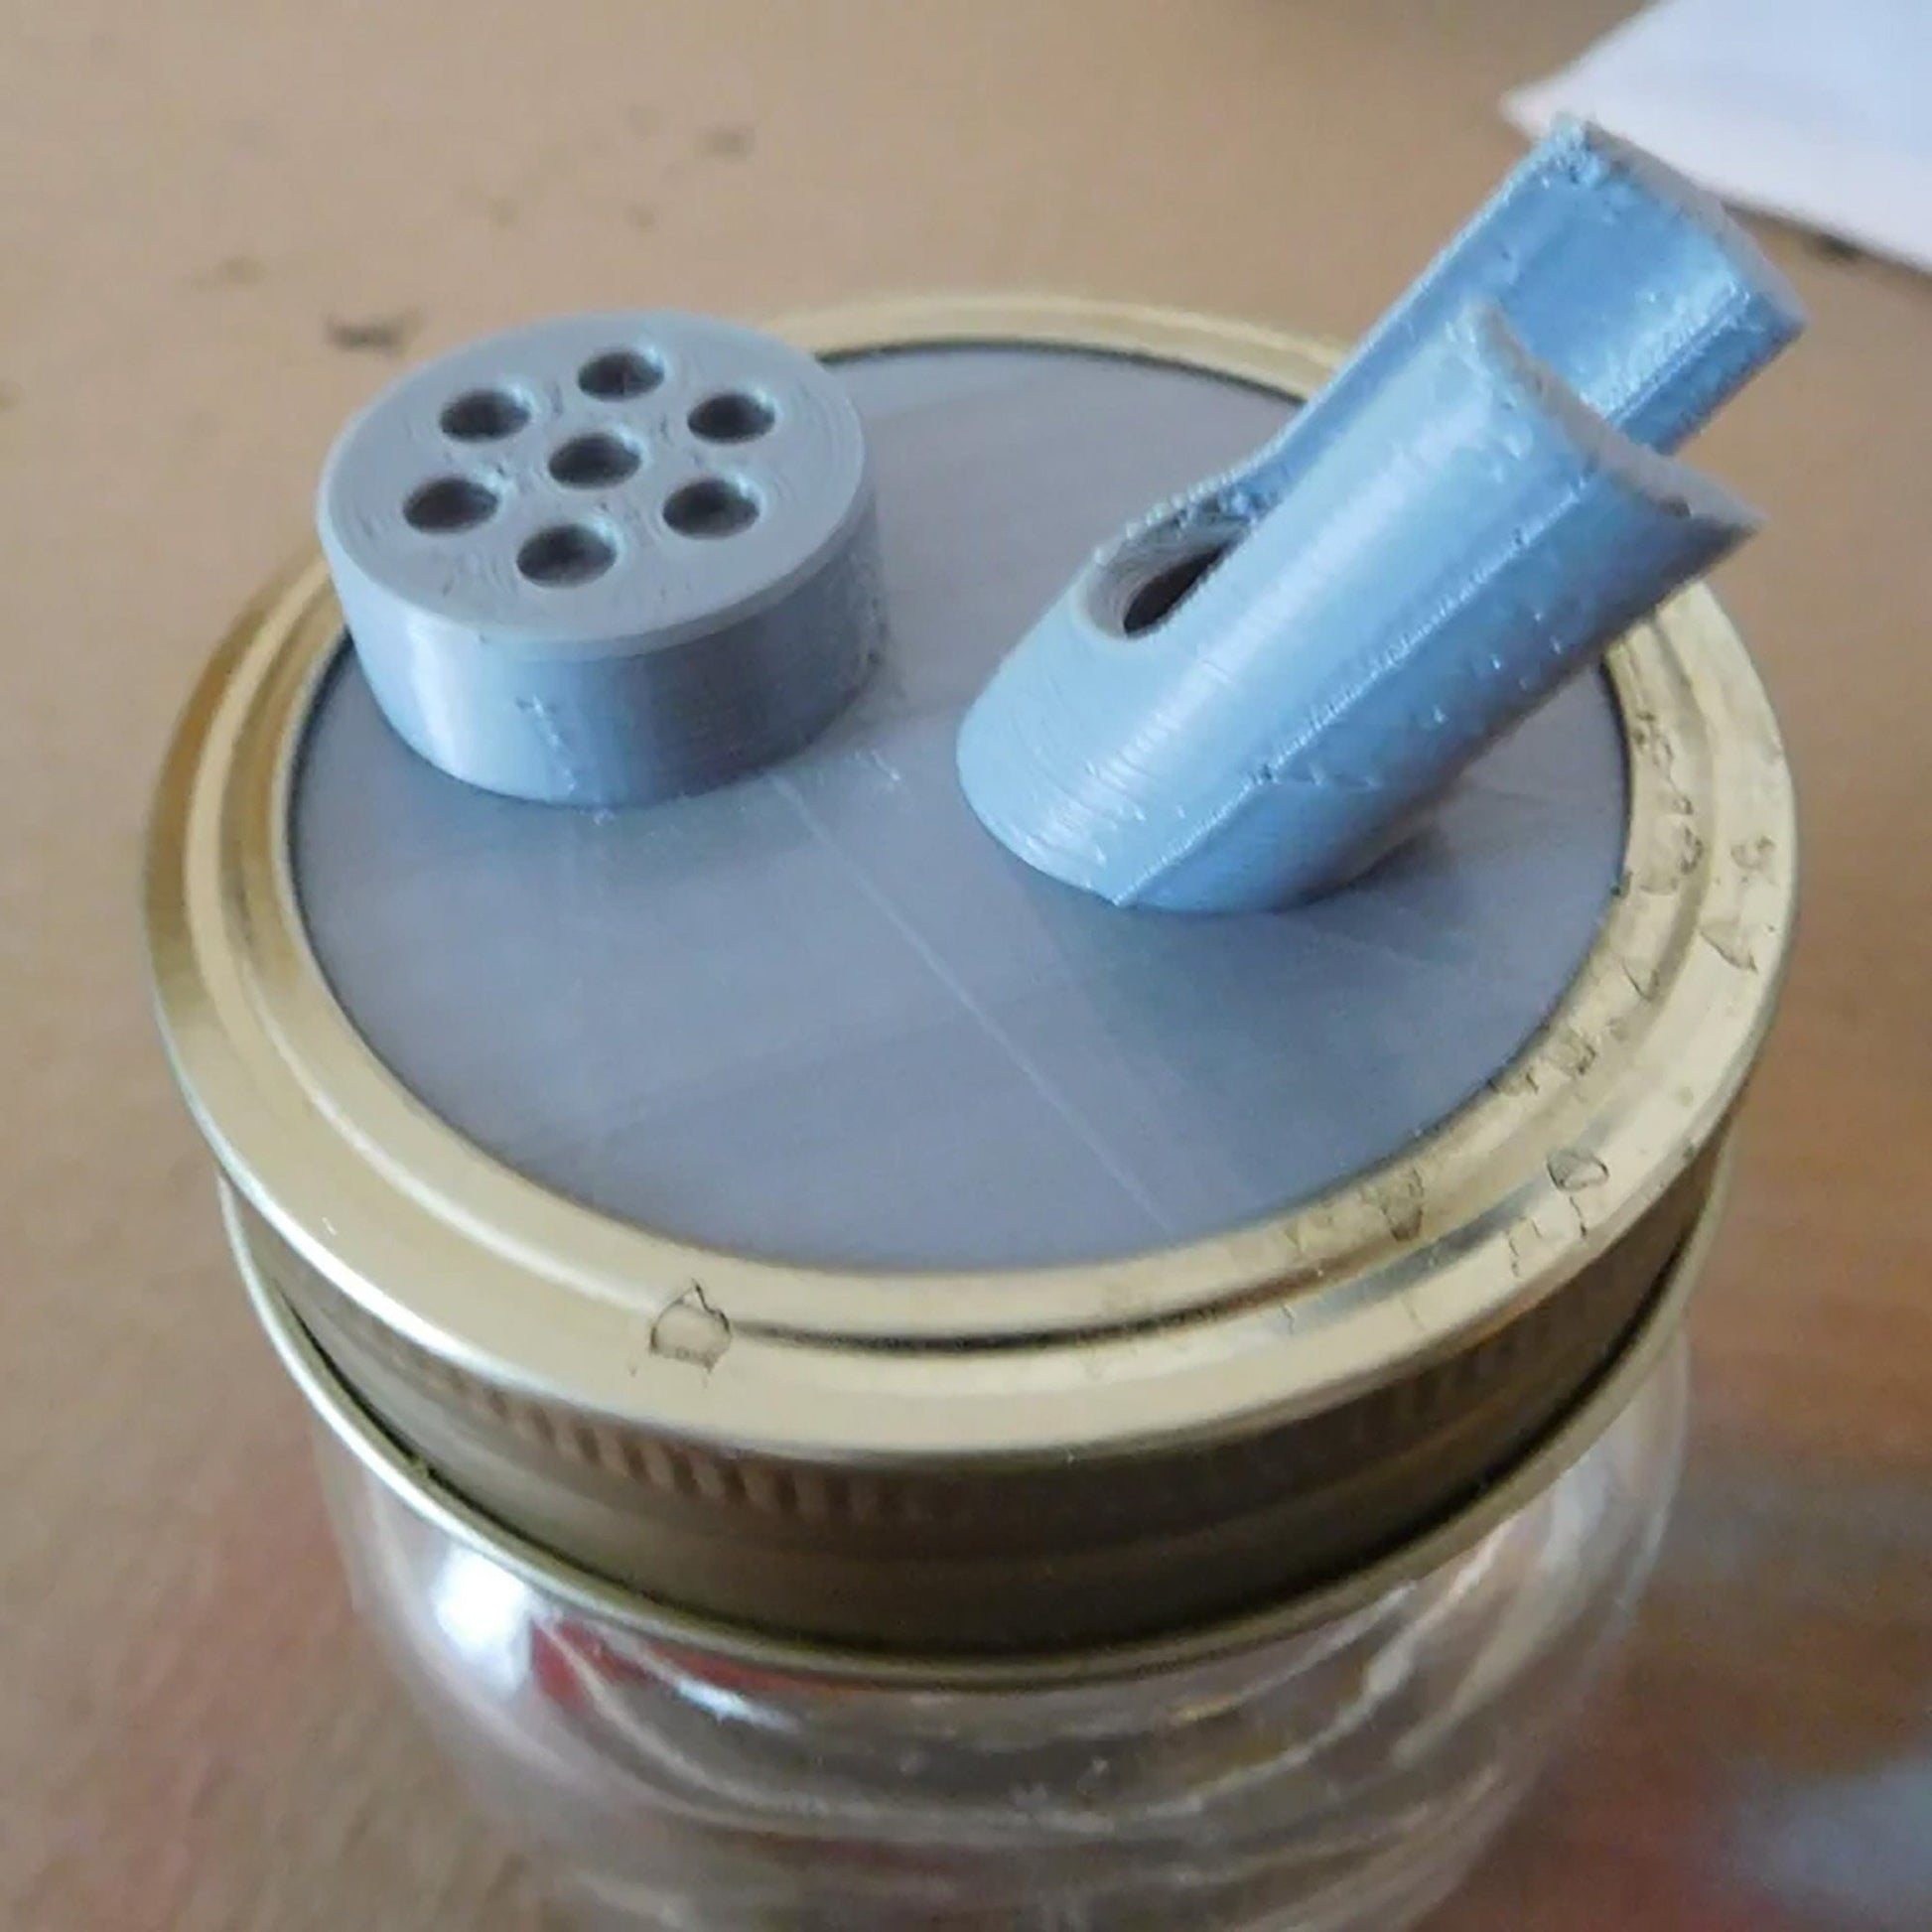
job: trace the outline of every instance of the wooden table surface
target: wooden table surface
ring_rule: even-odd
[[[1363,327],[1516,154],[1493,101],[1611,24],[1615,0],[1136,0],[620,5],[617,0],[346,0],[280,13],[234,0],[14,0],[0,28],[0,500],[8,636],[0,664],[0,1921],[20,1932],[527,1926],[531,1909],[512,1863],[469,1812],[350,1619],[305,1459],[304,1422],[221,1260],[205,1160],[167,1080],[145,1004],[134,884],[146,795],[170,720],[206,650],[254,584],[302,538],[317,461],[343,416],[411,356],[551,310],[665,302],[750,315],[871,291],[1036,285],[1164,301],[1346,334]],[[1700,456],[1771,517],[1721,582],[1779,701],[1801,782],[1807,859],[1803,940],[1782,1023],[1755,1093],[1729,1227],[1696,1319],[1703,1405],[1684,1500],[1625,1671],[1558,1775],[1438,1932],[1925,1932],[1932,1924],[1932,881],[1927,747],[1932,686],[1932,283],[1774,228],[1766,239],[1813,309],[1811,339],[1722,419]]]

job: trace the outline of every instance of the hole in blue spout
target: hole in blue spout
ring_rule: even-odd
[[[1121,614],[1121,630],[1129,637],[1138,636],[1162,623],[1201,583],[1234,546],[1231,538],[1192,552],[1169,562],[1146,579],[1129,595]]]

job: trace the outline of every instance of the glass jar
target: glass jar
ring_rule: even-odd
[[[235,1255],[269,1332],[322,1424],[326,1480],[357,1598],[457,1761],[587,1927],[1391,1931],[1447,1892],[1544,1760],[1635,1596],[1658,1538],[1683,1435],[1682,1311],[1712,1226],[1729,1125],[1769,1022],[1792,918],[1794,822],[1775,724],[1742,644],[1706,593],[1689,591],[1503,743],[1398,859],[1308,913],[1195,920],[1123,915],[1027,873],[965,819],[952,756],[958,715],[1026,619],[1120,517],[1253,449],[1331,366],[1311,345],[1231,324],[1044,301],[889,306],[800,326],[846,387],[876,455],[892,658],[839,729],[773,773],[637,813],[518,806],[434,773],[383,723],[314,564],[269,590],[210,667],[185,717],[156,809],[148,907],[164,1030],[220,1170]]]
[[[1545,1763],[1625,1626],[1652,1563],[1681,1463],[1688,1375],[1674,1309],[1660,1309],[1644,1354],[1598,1402],[1612,1413],[1581,1453],[1560,1441],[1529,1477],[1530,1494],[1450,1555],[1281,1633],[1126,1670],[1102,1654],[1047,1682],[960,1683],[836,1655],[747,1665],[697,1631],[667,1636],[656,1606],[600,1584],[487,1523],[412,1465],[364,1416],[284,1308],[262,1312],[319,1414],[317,1456],[356,1604],[474,1793],[534,1859],[568,1924],[598,1932],[895,1932],[913,1924],[957,1931],[1398,1932],[1451,1890]]]

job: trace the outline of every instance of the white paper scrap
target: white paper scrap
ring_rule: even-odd
[[[1516,125],[1536,137],[1563,113],[1590,120],[1646,148],[1730,203],[1779,215],[1932,272],[1932,0],[1661,0],[1604,39],[1565,72],[1507,95],[1502,108]]]

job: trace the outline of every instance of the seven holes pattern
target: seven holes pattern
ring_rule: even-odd
[[[570,588],[600,578],[616,562],[617,547],[605,533],[588,522],[566,521],[546,527],[520,545],[515,566],[525,581],[546,588]],[[728,537],[752,526],[760,511],[757,498],[742,484],[722,477],[704,477],[673,490],[662,507],[663,522],[681,536],[709,540]],[[593,431],[570,437],[551,453],[546,467],[551,480],[568,490],[611,487],[636,474],[643,457],[636,443],[615,431]],[[494,514],[500,498],[486,483],[453,473],[421,484],[404,502],[404,519],[419,532],[445,536],[475,529]],[[482,447],[504,440],[528,425],[531,405],[508,387],[480,387],[460,393],[445,406],[438,420],[444,434],[454,443]],[[688,412],[686,427],[700,443],[727,447],[751,443],[770,431],[777,417],[766,399],[742,390],[724,390],[706,396]],[[663,363],[646,351],[625,347],[596,353],[580,366],[576,380],[581,392],[602,401],[624,402],[649,394],[664,381]]]

